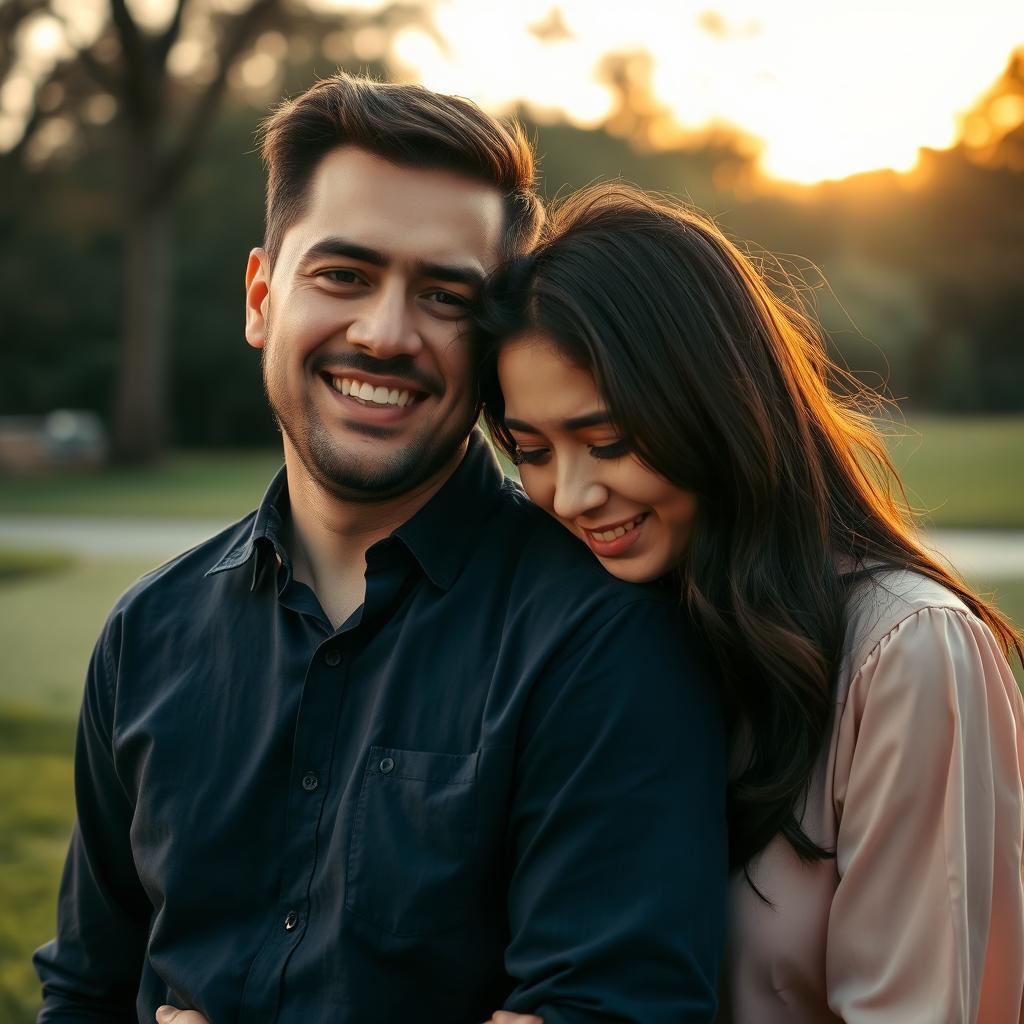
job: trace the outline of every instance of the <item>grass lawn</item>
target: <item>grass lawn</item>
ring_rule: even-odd
[[[0,573],[0,648],[5,654],[0,682],[0,1020],[5,1024],[31,1024],[38,1008],[38,981],[30,962],[31,951],[53,935],[57,887],[73,819],[72,766],[74,727],[89,653],[109,608],[128,585],[150,567],[151,563],[88,559],[70,563],[59,569],[40,557],[38,575]],[[0,558],[0,567],[11,565],[10,555]]]
[[[66,717],[76,715],[87,659],[108,611],[121,592],[143,572],[154,566],[154,562],[127,562],[83,558],[63,571],[0,580],[0,650],[4,651],[0,701],[31,707],[47,713]]]
[[[231,520],[255,507],[282,458],[277,451],[174,453],[158,466],[141,470],[114,468],[95,473],[76,473],[7,482],[0,489],[0,515],[73,515],[164,518],[189,517]],[[1024,467],[1024,415],[992,418],[918,417],[904,427],[896,425],[889,448],[906,481],[909,498],[917,508],[929,511],[929,524],[938,527],[1024,528],[1024,502],[1019,481]]]
[[[35,1019],[39,999],[37,979],[30,960],[31,951],[54,934],[56,892],[73,818],[71,753],[74,727],[68,719],[11,707],[0,707],[0,910],[0,1019],[7,1024],[28,1024]]]
[[[903,435],[889,437],[889,450],[903,478],[910,503],[919,510],[928,512],[928,524],[937,527],[1024,529],[1024,490],[1021,480],[1024,475],[1024,416],[979,418],[919,417],[908,423]]]
[[[65,515],[172,518],[187,517],[229,520],[240,517],[257,506],[270,480],[283,461],[279,451],[225,451],[216,452],[180,452],[169,455],[159,465],[143,468],[110,467],[97,472],[83,471],[20,479],[0,487],[0,515]]]

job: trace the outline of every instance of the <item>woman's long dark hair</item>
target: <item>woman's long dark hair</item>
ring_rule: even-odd
[[[1022,638],[1011,623],[922,547],[895,472],[869,414],[879,400],[828,359],[819,327],[795,304],[778,298],[751,263],[709,220],[623,185],[597,185],[565,199],[551,216],[539,249],[497,274],[480,311],[481,396],[492,436],[510,453],[516,447],[503,423],[504,404],[495,371],[500,344],[526,331],[541,333],[578,365],[592,372],[616,424],[642,460],[670,482],[699,494],[698,524],[677,575],[682,599],[711,645],[748,755],[730,789],[732,866],[744,866],[779,832],[807,860],[829,856],[799,826],[808,781],[830,733],[848,598],[856,580],[880,567],[912,569],[951,589],[1020,658]]]

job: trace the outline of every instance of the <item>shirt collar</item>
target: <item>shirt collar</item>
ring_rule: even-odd
[[[281,533],[288,502],[286,468],[282,465],[270,483],[248,529],[241,530],[239,536],[220,560],[207,570],[205,576],[211,576],[222,571],[237,568],[257,555],[253,566],[252,587],[254,587],[262,563],[267,554],[274,553],[281,558],[285,557]]]
[[[456,470],[429,501],[393,533],[416,560],[429,579],[442,590],[450,588],[473,552],[498,497],[504,477],[491,447],[477,427],[470,436],[467,451]],[[282,561],[288,562],[281,539],[282,525],[287,514],[288,498],[286,470],[283,465],[269,485],[248,530],[244,530],[220,560],[207,571],[207,576],[244,565],[256,554],[252,582],[254,586],[264,558],[274,552]]]

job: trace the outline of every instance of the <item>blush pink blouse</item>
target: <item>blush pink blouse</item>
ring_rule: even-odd
[[[753,863],[750,876],[773,905],[765,905],[739,875],[732,883],[729,951],[721,1020],[741,1024],[1024,1024],[1024,885],[1022,881],[1024,700],[991,632],[950,591],[916,574],[894,572],[864,586],[853,604],[839,679],[837,711],[830,743],[813,778],[801,824],[813,840],[837,851],[836,859],[804,864],[778,836]]]

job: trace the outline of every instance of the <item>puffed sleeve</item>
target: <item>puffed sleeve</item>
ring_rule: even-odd
[[[990,631],[979,619],[959,608],[928,607],[914,611],[880,641],[854,676],[840,722],[833,792],[838,815],[837,866],[840,879],[830,914],[827,947],[827,989],[830,1008],[847,1024],[974,1022],[993,1024],[1020,1020],[1024,974],[1024,887],[1022,883],[1022,779],[1024,739],[1021,693]]]

